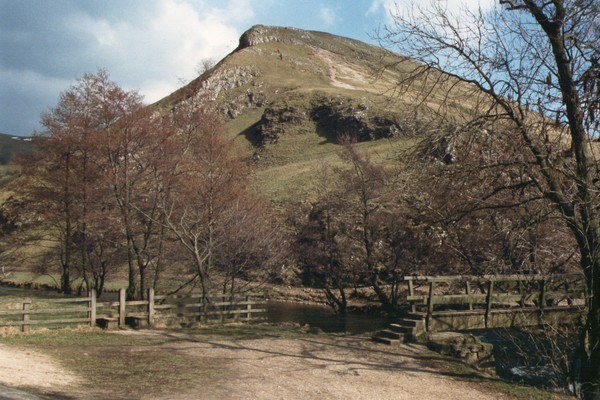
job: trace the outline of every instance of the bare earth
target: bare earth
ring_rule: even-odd
[[[315,335],[302,338],[270,338],[251,340],[209,342],[198,340],[186,340],[186,335],[180,335],[176,341],[164,345],[165,351],[182,353],[208,361],[219,360],[218,374],[220,378],[212,380],[200,388],[180,393],[169,393],[164,399],[344,399],[458,399],[462,400],[507,399],[511,397],[496,393],[448,373],[433,370],[429,365],[429,359],[439,357],[418,345],[404,345],[400,347],[391,347],[372,343],[365,337],[335,337]],[[0,345],[0,384],[18,388],[28,387],[38,389],[38,393],[59,392],[78,398],[95,397],[89,392],[83,392],[85,382],[72,371],[68,371],[46,356],[28,351],[19,350]],[[159,331],[128,331],[133,335],[164,335]],[[160,398],[147,393],[139,398]],[[171,332],[170,337],[176,336]]]

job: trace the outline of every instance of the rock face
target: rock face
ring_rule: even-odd
[[[395,136],[401,131],[401,127],[398,117],[390,113],[386,113],[376,110],[373,106],[363,99],[357,102],[354,99],[337,96],[332,98],[322,98],[317,101],[311,113],[313,119],[321,129],[326,130],[337,137],[343,135],[347,135],[355,139],[359,142],[385,138],[390,138]]]
[[[300,29],[281,27],[271,27],[260,25],[255,25],[247,31],[240,37],[238,50],[239,49],[255,46],[261,44],[273,42],[281,42],[284,38],[281,32],[289,31],[302,32],[307,40],[311,35],[307,32],[299,30]]]
[[[290,105],[283,103],[285,104],[272,104],[266,108],[259,123],[258,128],[262,144],[272,143],[276,143],[289,125],[299,124],[306,120],[306,111],[298,107]]]

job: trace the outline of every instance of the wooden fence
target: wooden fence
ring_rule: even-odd
[[[256,320],[264,318],[267,310],[267,301],[263,294],[255,293],[241,296],[215,295],[205,298],[199,295],[176,296],[156,295],[152,289],[148,290],[146,300],[126,301],[125,289],[120,289],[117,301],[98,302],[95,291],[91,291],[87,297],[52,299],[37,299],[25,298],[19,303],[13,303],[0,310],[0,327],[20,327],[21,331],[26,332],[33,326],[50,327],[76,325],[100,326],[109,329],[128,325],[139,328],[154,325],[157,320],[182,322],[196,321],[207,323]]]
[[[412,276],[404,278],[408,285],[408,300],[412,312],[420,312],[424,314],[428,330],[432,325],[432,320],[436,318],[481,315],[484,327],[491,327],[494,314],[527,313],[535,313],[542,317],[544,313],[577,310],[583,309],[586,305],[586,290],[583,276],[579,274],[561,274],[559,275],[497,275],[475,276]]]

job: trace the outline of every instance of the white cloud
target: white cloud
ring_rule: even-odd
[[[255,14],[251,0],[229,0],[227,7],[223,10],[217,8],[216,11],[219,15],[219,19],[225,21],[240,22],[244,22],[249,20],[253,18]]]
[[[474,11],[478,9],[487,10],[493,8],[495,0],[372,0],[367,14],[373,14],[383,12],[385,13],[385,19],[387,24],[393,23],[393,15],[404,15],[409,12],[414,8],[427,10],[431,8],[433,4],[438,5],[445,9],[451,14],[457,17],[466,10]]]
[[[335,25],[338,19],[335,12],[330,8],[328,7],[321,7],[319,11],[319,17],[324,24],[329,27]]]
[[[390,24],[392,21],[392,16],[391,11],[395,9],[396,5],[395,6],[396,0],[372,0],[371,4],[367,12],[367,15],[370,15],[382,13],[384,14],[384,19],[386,24]]]
[[[202,59],[221,59],[237,46],[240,33],[232,22],[241,22],[254,15],[250,0],[232,0],[217,6],[211,6],[191,0],[162,0],[157,2],[155,8],[149,18],[136,21],[94,19],[90,16],[78,16],[71,20],[72,29],[91,36],[94,40],[87,49],[88,56],[97,60],[97,67],[105,67],[117,83],[127,82],[127,89],[135,89],[145,96],[147,102],[154,102],[175,90],[181,85],[180,80],[192,80],[196,75],[196,67]]]

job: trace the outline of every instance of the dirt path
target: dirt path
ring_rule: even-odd
[[[441,376],[423,366],[419,355],[423,349],[407,347],[396,350],[365,345],[366,341],[361,338],[335,339],[315,337],[310,339],[282,340],[259,340],[234,343],[214,343],[201,345],[192,351],[211,354],[216,357],[231,358],[235,361],[231,376],[236,377],[209,389],[201,395],[207,399],[333,399],[492,399],[500,397],[491,396],[465,383],[447,376]]]
[[[231,341],[208,341],[199,337],[156,331],[127,332],[127,334],[143,337],[167,337],[172,340],[154,349],[172,354],[179,353],[198,358],[210,366],[214,366],[214,374],[217,378],[203,383],[200,388],[185,390],[160,397],[147,392],[139,397],[146,399],[287,399],[382,399],[459,399],[464,400],[509,399],[450,373],[439,372],[431,368],[431,359],[439,357],[418,345],[406,345],[395,348],[372,343],[364,337],[333,337],[325,335],[318,335],[295,338],[271,338]],[[2,346],[0,356],[3,365],[8,360],[12,361],[0,369],[0,383],[15,387],[26,387],[51,390],[80,398],[82,381],[73,373],[65,370],[42,355],[9,348]],[[118,398],[117,394],[103,393],[113,398]]]
[[[333,60],[334,56],[331,52],[321,49],[315,51],[315,56],[323,61],[328,65],[329,71],[329,79],[332,85],[338,87],[348,89],[356,90],[356,87],[347,83],[341,81],[337,78],[346,78],[352,81],[367,84],[369,80],[365,78],[364,74],[350,67],[346,63],[336,62]]]
[[[51,393],[67,391],[72,387],[80,384],[84,381],[74,373],[66,370],[51,358],[38,352],[27,350],[20,350],[2,345],[0,345],[0,384],[10,386],[13,388],[31,389],[38,393]],[[19,392],[15,390],[0,388],[0,399],[16,399],[27,398],[18,396]]]

